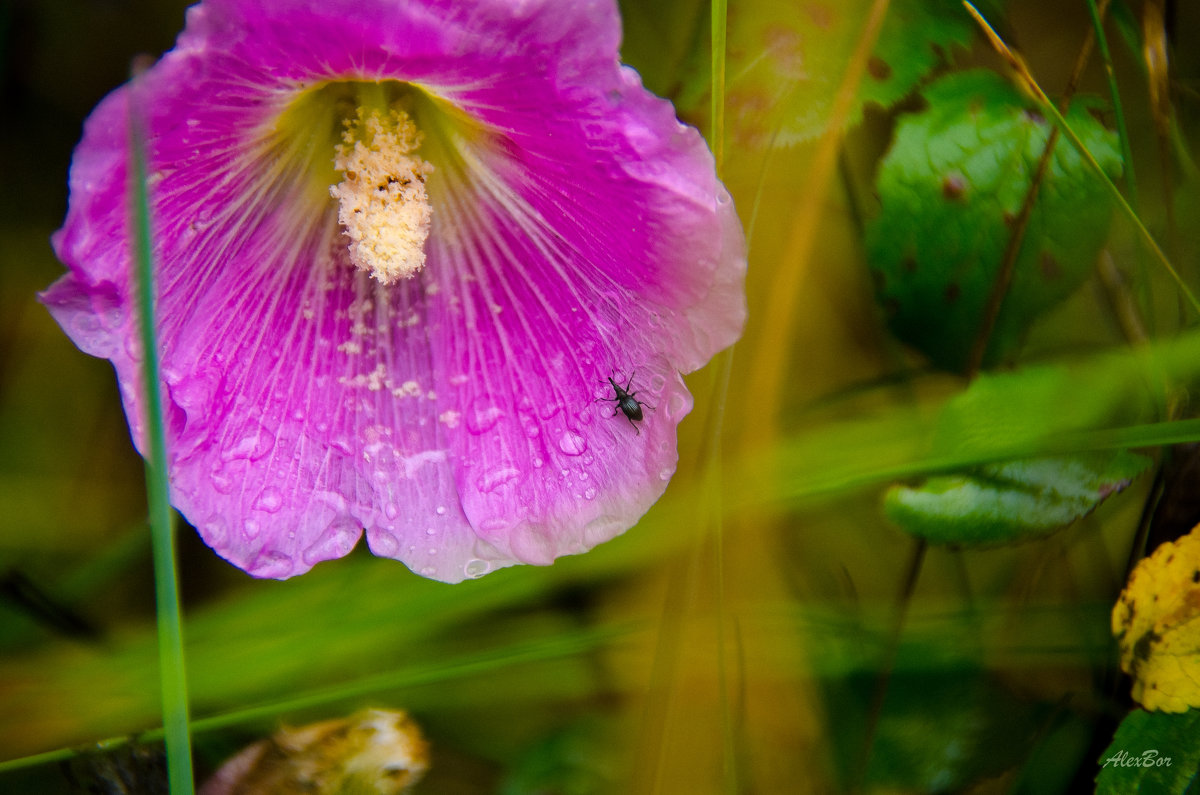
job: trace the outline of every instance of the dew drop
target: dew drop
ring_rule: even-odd
[[[326,530],[316,542],[303,551],[303,558],[306,564],[313,565],[322,561],[343,557],[351,551],[361,534],[361,528],[357,523],[347,518],[336,522]]]
[[[558,440],[558,447],[565,455],[576,456],[583,454],[587,449],[587,443],[585,438],[579,434],[567,429],[562,434]]]
[[[251,519],[244,520],[243,528],[247,537],[253,539],[258,535],[260,528],[258,521]]]
[[[288,577],[295,570],[295,565],[289,556],[278,553],[267,553],[256,559],[253,565],[253,574],[257,577],[268,579],[280,579]]]
[[[485,561],[477,559],[472,559],[465,564],[464,569],[465,575],[470,578],[477,578],[482,576],[487,573],[491,568],[489,563]]]
[[[534,468],[541,468],[544,464],[543,459],[539,458],[535,458],[531,461]]]
[[[221,458],[226,461],[237,460],[258,460],[267,454],[275,445],[275,436],[261,425],[255,422],[249,422],[246,428],[246,435],[232,445],[222,449]]]
[[[428,577],[432,577],[435,575],[435,571],[434,567],[430,566],[425,566],[421,571],[422,575]]]
[[[372,551],[379,556],[388,557],[394,557],[397,552],[399,547],[397,539],[390,533],[375,531],[370,537]]]
[[[476,435],[483,434],[495,426],[503,414],[500,409],[485,398],[479,397],[474,400],[466,413],[466,424],[468,431]]]
[[[211,479],[215,490],[223,494],[229,494],[233,488],[233,479],[229,473],[223,470],[217,470],[211,473]]]
[[[480,522],[479,527],[480,530],[487,533],[498,533],[508,529],[510,524],[507,520],[501,517],[491,517]]]
[[[281,492],[277,489],[273,487],[267,487],[259,495],[254,507],[265,512],[274,513],[278,511],[282,505],[283,499]]]
[[[427,550],[429,555],[435,555],[438,553],[438,549],[435,547],[431,547]]]
[[[447,510],[445,506],[440,505],[435,508],[436,514],[440,516],[445,515]]]
[[[589,500],[593,500],[596,495],[596,490],[590,487],[585,490],[583,495],[585,499]]]
[[[432,527],[428,527],[425,532],[429,535],[431,536],[436,534],[437,530],[436,529]]]
[[[384,507],[384,514],[389,519],[395,519],[398,514],[398,507],[395,503],[389,502]]]
[[[676,470],[672,467],[668,467],[661,470],[659,474],[660,479],[664,481],[669,481],[673,475]]]
[[[681,394],[676,393],[669,396],[667,401],[665,413],[668,420],[677,422],[686,414],[689,409],[688,402]]]
[[[206,542],[213,547],[217,547],[224,543],[226,535],[225,525],[215,522],[204,523],[201,533]]]
[[[520,471],[512,467],[502,467],[483,475],[478,479],[477,484],[481,491],[488,493],[493,492],[501,486],[515,479],[520,475]]]

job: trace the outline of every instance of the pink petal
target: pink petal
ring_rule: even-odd
[[[560,555],[581,552],[629,528],[662,493],[676,466],[676,427],[692,403],[680,377],[735,340],[744,321],[744,244],[738,221],[698,132],[678,123],[669,104],[646,93],[635,73],[618,65],[619,27],[612,2],[258,2],[209,0],[192,9],[179,43],[136,86],[138,105],[146,110],[159,291],[158,311],[171,460],[172,501],[217,552],[256,576],[287,577],[350,551],[365,528],[371,549],[432,578],[453,582],[517,562],[548,564]],[[282,146],[276,124],[289,105],[314,85],[349,80],[401,80],[458,109],[456,149],[429,180],[434,212],[425,270],[415,279],[385,287],[349,264],[334,205]],[[133,88],[112,93],[90,117],[71,170],[71,210],[53,245],[70,270],[42,298],[82,350],[113,360],[138,449],[144,418],[137,378],[141,362],[133,305],[127,223],[127,120]],[[647,406],[637,427],[615,409],[609,375],[630,387]]]

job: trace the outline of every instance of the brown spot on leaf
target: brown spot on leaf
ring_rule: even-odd
[[[955,201],[961,200],[965,195],[967,187],[967,183],[965,177],[957,171],[944,177],[941,184],[942,196],[948,200]]]
[[[892,69],[888,63],[879,57],[875,56],[870,58],[867,65],[867,70],[871,77],[878,81],[884,81],[890,78],[892,73]]]
[[[945,289],[945,298],[948,303],[952,303],[958,300],[961,294],[961,288],[959,284],[952,282]]]
[[[1200,569],[1194,571],[1191,579],[1194,584],[1200,584]]]
[[[819,28],[826,30],[833,26],[834,18],[834,13],[827,4],[819,2],[810,2],[805,5],[804,10],[814,24]]]
[[[1003,214],[1003,222],[1005,226],[1010,228],[1014,227],[1016,221],[1016,217],[1013,213],[1009,211],[1005,211]]]
[[[803,40],[800,34],[793,28],[781,25],[770,25],[763,32],[763,41],[765,50],[775,62],[776,70],[781,76],[795,80],[799,80],[808,76],[805,66]]]
[[[901,264],[902,270],[907,274],[914,274],[917,270],[918,264],[914,256],[909,256],[905,258]]]
[[[1055,281],[1062,277],[1063,271],[1062,267],[1052,255],[1048,252],[1042,252],[1039,259],[1039,266],[1043,279],[1047,281]]]
[[[1152,630],[1148,631],[1136,641],[1133,647],[1132,654],[1133,658],[1138,661],[1143,661],[1149,658],[1155,644],[1156,644],[1163,638]]]
[[[1087,110],[1089,114],[1100,124],[1111,132],[1115,127],[1115,115],[1109,110],[1105,108],[1096,106],[1089,106]]]

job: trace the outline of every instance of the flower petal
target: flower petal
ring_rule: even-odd
[[[173,502],[218,552],[256,576],[287,577],[350,551],[365,528],[372,551],[402,560],[420,574],[453,582],[517,562],[548,563],[560,555],[583,551],[631,526],[663,491],[676,465],[675,429],[692,404],[680,377],[735,340],[744,320],[744,244],[737,218],[697,131],[679,124],[669,104],[646,93],[635,73],[618,65],[619,27],[612,2],[304,2],[261,4],[237,0],[207,0],[191,10],[177,47],[139,81],[110,95],[90,117],[71,170],[71,208],[53,245],[71,271],[42,296],[51,312],[82,349],[115,362],[135,441],[142,450],[141,358],[131,297],[131,261],[126,224],[128,114],[134,92],[146,115]],[[444,158],[428,181],[434,215],[424,272],[388,287],[352,268],[322,174],[329,164],[304,148],[338,133],[338,115],[307,125],[312,140],[280,135],[287,112],[312,92],[339,80],[400,81],[415,86],[444,112]],[[647,405],[638,423],[619,412],[609,375]]]

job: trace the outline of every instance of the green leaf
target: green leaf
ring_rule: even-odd
[[[787,0],[749,0],[729,5],[726,119],[731,146],[790,145],[815,138],[826,130],[835,99],[872,6],[871,0],[850,0],[798,3]],[[844,124],[853,125],[861,118],[863,105],[871,101],[887,108],[908,94],[940,61],[943,53],[954,45],[966,45],[974,29],[958,0],[893,0],[857,91],[856,101]],[[707,103],[708,74],[695,67],[677,101],[682,112],[701,112]]]
[[[589,795],[612,792],[619,789],[621,767],[620,752],[620,734],[615,723],[590,718],[558,729],[518,756],[514,765],[507,773],[498,791],[502,795],[537,795],[541,793],[556,793],[560,795]]]
[[[1148,712],[1141,710],[1132,711],[1119,726],[1110,745],[1098,761],[1101,769],[1096,779],[1098,795],[1120,795],[1133,792],[1153,792],[1168,795],[1195,791],[1200,774],[1200,708],[1181,713]]]
[[[989,674],[976,669],[947,668],[917,672],[896,672],[892,677],[881,709],[864,781],[859,782],[862,748],[877,683],[877,674],[855,675],[829,688],[830,714],[838,763],[847,785],[867,783],[867,790],[933,793],[961,792],[985,778],[994,777],[1026,756],[1045,712],[1045,706],[1023,700]]]
[[[954,45],[968,46],[975,27],[959,0],[898,0],[889,5],[888,13],[868,66],[867,75],[859,89],[859,100],[864,103],[873,102],[886,109],[905,97],[941,62],[944,52]]]
[[[884,506],[887,517],[910,533],[934,543],[975,546],[1014,543],[1049,534],[1095,509],[1107,496],[1120,491],[1153,462],[1147,457],[1122,451],[1020,460],[982,466],[966,473],[927,478],[920,487],[892,486],[885,495]]]
[[[892,329],[901,339],[923,351],[939,368],[962,369],[980,330],[981,318],[1052,125],[1036,109],[1037,105],[994,72],[975,70],[947,76],[923,91],[927,109],[903,118],[876,181],[882,212],[867,228],[868,256]],[[1002,360],[1022,339],[1033,321],[1078,288],[1089,274],[1107,234],[1113,209],[1104,184],[1070,145],[1057,144],[1028,223],[1011,282],[987,348],[986,365]],[[1098,101],[1080,98],[1073,105],[1067,119],[1105,171],[1119,176],[1120,162],[1116,138],[1093,115],[1101,106]]]

